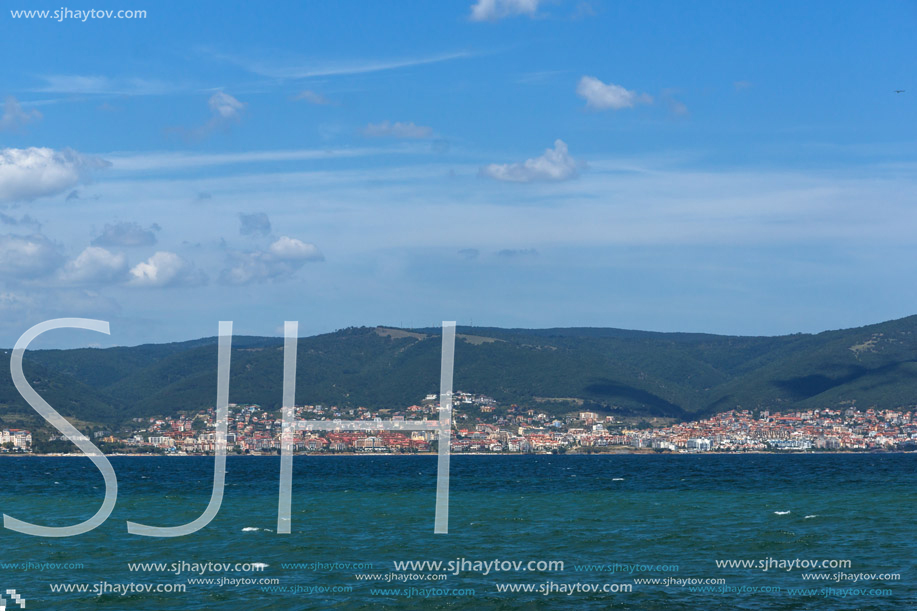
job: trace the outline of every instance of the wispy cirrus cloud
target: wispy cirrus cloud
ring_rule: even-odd
[[[391,122],[386,120],[376,124],[370,123],[362,130],[363,135],[367,137],[387,137],[401,139],[427,139],[434,136],[434,130],[428,126],[417,125],[412,122]]]
[[[80,75],[76,74],[64,75],[46,75],[39,77],[44,81],[43,85],[34,90],[39,92],[87,95],[146,96],[164,95],[171,94],[192,89],[189,85],[173,83],[157,79],[149,79],[134,77],[112,77],[97,75]]]
[[[281,150],[253,151],[234,153],[153,152],[136,154],[124,153],[112,153],[105,156],[111,163],[114,170],[128,172],[175,170],[230,165],[351,158],[377,155],[406,154],[423,152],[409,148],[388,147],[368,148],[358,148]]]
[[[216,59],[230,63],[247,71],[268,78],[287,80],[295,80],[318,77],[353,75],[409,68],[468,58],[473,56],[472,52],[461,51],[401,58],[334,60],[312,59],[294,56],[277,54],[273,57],[257,59],[216,52],[206,49],[205,53]]]

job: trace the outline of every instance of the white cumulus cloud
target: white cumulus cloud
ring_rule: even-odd
[[[179,127],[171,128],[167,131],[179,134],[187,138],[196,139],[204,138],[219,130],[226,130],[233,124],[241,120],[246,104],[240,101],[233,96],[222,91],[218,91],[207,100],[211,113],[211,117],[205,124],[192,128]]]
[[[103,284],[117,282],[127,278],[128,265],[125,255],[121,253],[113,253],[104,248],[93,246],[89,246],[80,253],[76,258],[65,265],[60,275],[63,282],[70,284]]]
[[[554,149],[548,148],[543,155],[535,158],[529,159],[522,163],[504,164],[491,164],[480,169],[480,174],[497,180],[511,182],[529,182],[542,180],[551,181],[561,181],[575,178],[578,174],[578,164],[569,153],[567,145],[559,139],[554,142]]]
[[[265,250],[231,253],[231,266],[222,271],[220,281],[226,284],[248,284],[288,278],[308,262],[324,261],[324,257],[316,246],[288,236],[281,236]]]
[[[43,235],[37,234],[26,236],[11,234],[0,235],[0,276],[10,278],[32,279],[47,275],[59,267],[63,261],[63,257],[60,253],[56,245]]]
[[[304,90],[294,97],[297,100],[301,100],[316,105],[330,105],[334,103],[323,94],[310,90]]]
[[[145,229],[135,222],[119,222],[114,224],[106,224],[101,234],[91,241],[93,246],[115,246],[126,247],[153,246],[157,241],[155,233],[160,227],[154,223],[149,229]]]
[[[130,270],[130,279],[128,284],[132,286],[143,287],[194,286],[206,283],[206,275],[177,254],[166,251],[158,251],[147,260],[136,265]]]
[[[40,197],[57,194],[89,179],[92,171],[110,167],[110,163],[97,157],[84,155],[70,149],[64,149],[59,151],[48,148],[31,147],[26,149],[5,148],[0,150],[0,202],[21,201],[30,201]]]
[[[303,242],[297,239],[286,236],[282,236],[272,244],[269,249],[271,254],[281,260],[294,261],[301,260],[305,261],[310,260],[317,260],[323,258],[317,247],[313,244]]]
[[[221,91],[216,93],[209,99],[208,104],[215,117],[222,121],[231,121],[238,120],[246,105],[234,97]]]
[[[540,0],[477,0],[471,8],[471,15],[470,17],[472,21],[495,21],[502,18],[519,15],[533,15],[536,13]]]
[[[634,91],[628,90],[622,86],[610,83],[604,83],[600,80],[592,76],[583,76],[577,86],[576,93],[586,101],[588,107],[600,110],[612,109],[617,110],[631,108],[640,103],[650,104],[654,99],[647,94],[639,94]]]

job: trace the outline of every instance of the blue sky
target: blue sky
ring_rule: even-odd
[[[744,334],[776,334],[854,326],[917,313],[917,160],[916,3],[707,3],[514,0],[444,2],[134,3],[94,1],[75,10],[146,10],[145,19],[13,17],[11,10],[63,9],[62,4],[16,0],[3,4],[0,67],[0,341],[8,346],[31,325],[53,317],[76,316],[111,320],[112,334],[102,345],[170,341],[216,334],[217,320],[234,320],[237,334],[279,334],[284,320],[299,320],[301,333],[312,334],[352,325],[430,326],[444,319],[483,326],[595,326]],[[45,345],[87,343],[86,335],[61,333]]]

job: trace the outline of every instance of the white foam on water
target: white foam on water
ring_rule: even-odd
[[[816,514],[810,514],[812,515],[807,515],[803,518],[805,519],[809,519],[814,518],[819,516]]]
[[[625,479],[622,477],[618,477],[620,478],[613,478],[612,481],[622,481]]]
[[[774,514],[779,515],[786,515],[791,513],[791,511],[775,511]]]
[[[243,529],[242,527],[242,532],[250,532],[262,530],[260,528],[254,527],[244,527]]]

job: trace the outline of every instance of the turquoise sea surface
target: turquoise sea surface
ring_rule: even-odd
[[[66,538],[38,538],[0,529],[0,588],[10,610],[19,608],[7,590],[15,590],[30,609],[549,609],[839,609],[884,610],[917,609],[917,454],[754,455],[452,456],[449,534],[433,534],[436,475],[436,456],[304,456],[295,458],[291,534],[277,534],[279,457],[229,457],[224,501],[217,517],[198,533],[176,538],[151,538],[127,534],[126,520],[157,526],[179,525],[197,518],[210,500],[214,459],[203,457],[111,457],[120,487],[116,509],[103,525],[87,534]],[[62,526],[88,519],[101,503],[104,485],[100,472],[84,457],[4,457],[0,459],[0,512],[36,524]],[[442,562],[441,566],[395,567],[403,561]]]

